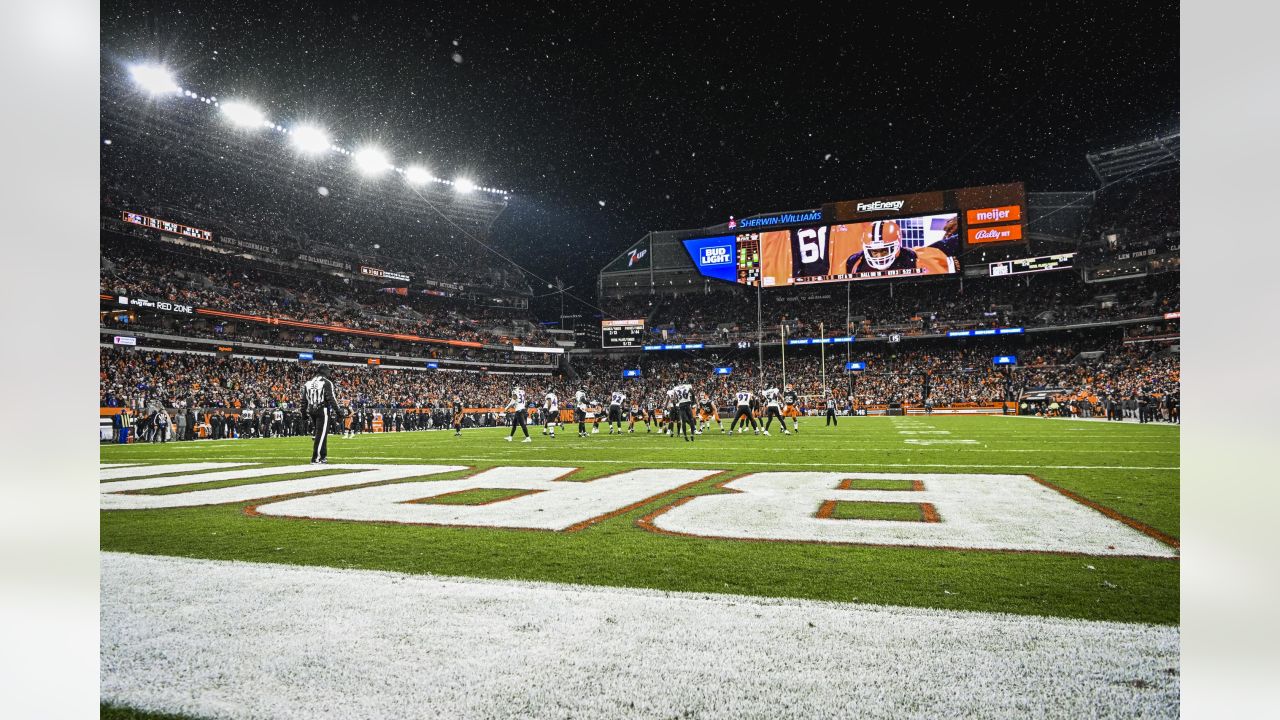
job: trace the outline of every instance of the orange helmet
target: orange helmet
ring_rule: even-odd
[[[890,267],[896,259],[901,246],[901,232],[897,221],[887,220],[869,223],[864,228],[862,235],[863,256],[869,265],[878,270],[884,270]]]

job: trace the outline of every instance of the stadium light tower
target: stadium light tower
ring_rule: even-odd
[[[257,108],[242,102],[232,101],[220,104],[220,108],[224,116],[236,126],[247,128],[262,128],[266,122],[265,116]]]
[[[130,66],[130,73],[133,80],[151,95],[179,94],[181,90],[170,71],[162,66],[154,65],[139,65]]]
[[[326,132],[315,126],[300,126],[293,129],[291,133],[291,141],[295,148],[306,154],[322,154],[330,149],[330,140]]]
[[[457,191],[464,194],[472,192],[475,188],[474,182],[466,178],[461,178],[454,181],[454,186]]]
[[[353,158],[357,168],[362,174],[370,176],[378,175],[388,170],[391,166],[386,154],[381,150],[373,147],[366,147],[356,152]]]
[[[410,184],[417,185],[422,185],[429,181],[431,177],[427,170],[419,166],[413,166],[406,169],[405,174],[405,178]]]

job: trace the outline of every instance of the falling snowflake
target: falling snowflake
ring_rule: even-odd
[[[600,207],[605,207],[606,203],[604,200],[599,200],[598,203]]]
[[[453,53],[451,57],[454,63],[461,64],[463,63],[463,56],[459,53]]]
[[[323,197],[327,197],[330,192],[328,188],[324,186],[319,186],[317,189],[318,194]]]

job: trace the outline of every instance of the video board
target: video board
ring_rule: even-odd
[[[989,263],[989,275],[993,277],[1071,269],[1075,253],[1065,253],[1053,255],[1023,258]]]
[[[705,277],[764,288],[891,278],[955,275],[960,271],[959,257],[967,248],[995,243],[1016,243],[1024,241],[1025,193],[1021,183],[891,196],[825,204],[821,210],[758,216],[730,221],[727,233],[682,241],[697,270]]]
[[[685,245],[699,271],[705,276],[753,286],[758,280],[764,288],[886,278],[950,275],[959,272],[958,256],[962,248],[958,212],[851,223],[825,224],[686,240]]]
[[[612,320],[601,320],[601,348],[630,347],[639,347],[644,344],[645,319]]]

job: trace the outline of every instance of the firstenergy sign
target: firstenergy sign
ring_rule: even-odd
[[[855,473],[836,471],[772,471],[751,473],[718,481],[713,495],[687,492],[721,472],[713,469],[641,468],[587,480],[574,480],[575,467],[503,467],[474,471],[463,465],[338,464],[325,466],[326,475],[316,476],[314,465],[264,467],[234,463],[201,462],[175,465],[101,466],[99,478],[102,510],[143,510],[240,503],[247,514],[275,518],[574,532],[647,505],[648,513],[629,522],[642,530],[666,535],[734,540],[808,542],[1062,553],[1110,556],[1177,557],[1176,540],[1032,476],[991,474]],[[893,521],[857,517],[851,510],[867,503],[885,503],[917,510]],[[188,485],[190,489],[156,495],[145,491]],[[470,470],[466,476],[440,480],[437,475]]]

